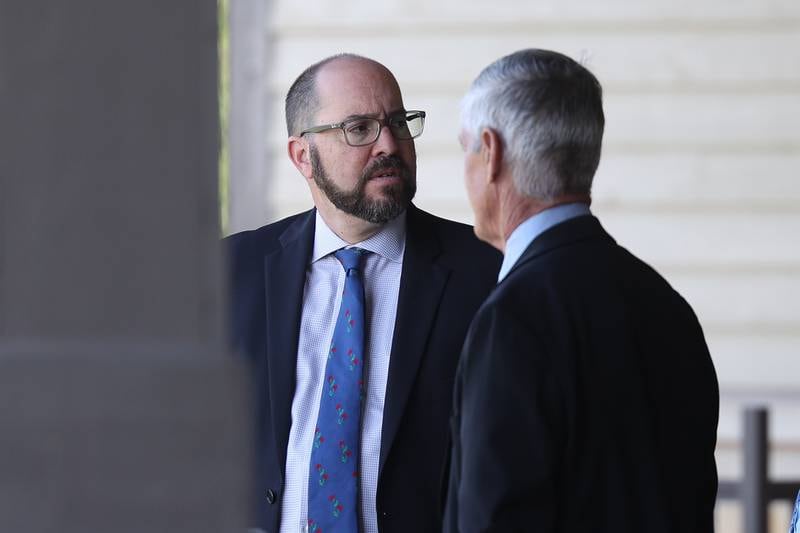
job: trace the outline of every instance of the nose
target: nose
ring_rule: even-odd
[[[388,126],[384,125],[381,129],[377,140],[372,146],[373,155],[389,155],[397,153],[399,148],[398,141],[394,136],[391,130]]]

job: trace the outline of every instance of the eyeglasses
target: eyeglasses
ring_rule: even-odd
[[[315,126],[301,132],[300,136],[310,133],[318,133],[334,129],[341,129],[344,133],[347,144],[354,147],[372,144],[378,140],[383,126],[388,126],[396,140],[410,140],[422,135],[426,113],[422,111],[406,111],[406,112],[382,119],[363,117],[349,119],[339,123]]]

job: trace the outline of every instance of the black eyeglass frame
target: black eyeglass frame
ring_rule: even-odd
[[[375,143],[380,137],[383,127],[389,127],[396,139],[401,140],[411,140],[420,136],[424,130],[426,112],[419,110],[410,110],[400,114],[400,113],[389,116],[383,119],[372,117],[354,117],[338,123],[329,124],[314,126],[304,130],[298,135],[301,137],[306,134],[313,133],[318,133],[335,129],[341,129],[347,144],[355,147],[366,146]],[[375,138],[368,142],[356,144],[351,143],[346,130],[346,126],[355,122],[365,120],[371,120],[377,122],[379,125]],[[392,128],[391,121],[398,118],[402,116],[405,122],[419,118],[422,122],[419,132],[415,135],[404,137],[397,135],[396,130]]]

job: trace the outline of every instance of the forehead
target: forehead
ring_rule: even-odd
[[[351,115],[383,115],[403,108],[402,98],[398,84],[390,72],[383,66],[371,61],[346,58],[332,61],[319,70],[316,79],[316,89],[319,105],[316,116],[319,121],[335,121]]]

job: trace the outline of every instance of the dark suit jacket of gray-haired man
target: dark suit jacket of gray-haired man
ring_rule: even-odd
[[[446,532],[675,533],[712,533],[717,480],[714,454],[718,416],[718,387],[715,373],[699,322],[687,302],[654,270],[616,243],[589,210],[591,181],[599,161],[604,121],[600,85],[588,70],[562,54],[541,50],[524,50],[496,61],[479,75],[464,100],[460,140],[465,150],[465,178],[479,237],[505,252],[498,285],[476,314],[465,342],[455,384],[450,481],[445,514]]]
[[[250,361],[255,395],[254,531],[293,533],[315,530],[309,520],[309,482],[323,484],[324,471],[310,466],[323,383],[329,383],[326,368],[346,274],[333,252],[352,245],[369,251],[363,261],[366,324],[360,442],[355,460],[358,497],[344,512],[357,511],[359,531],[366,533],[440,532],[442,525],[439,490],[448,451],[448,426],[455,369],[466,331],[474,313],[493,287],[501,259],[497,251],[476,239],[471,227],[439,218],[417,208],[411,203],[416,183],[414,138],[422,132],[424,113],[405,110],[396,80],[384,66],[362,57],[340,55],[317,63],[303,73],[289,91],[286,104],[289,156],[311,190],[315,209],[227,238],[231,280],[231,335],[234,347]],[[330,437],[325,445],[337,445]]]

